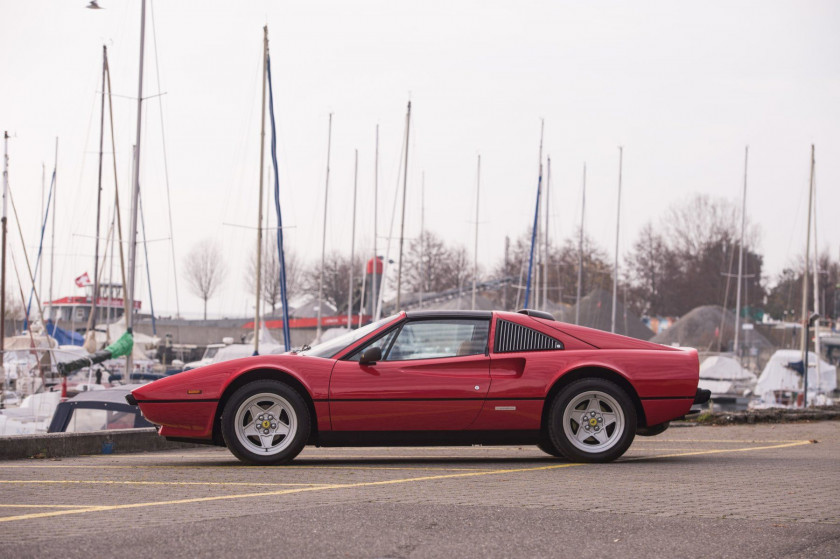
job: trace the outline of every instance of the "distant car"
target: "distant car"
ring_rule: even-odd
[[[698,391],[699,364],[696,350],[673,348],[560,322],[547,313],[526,310],[518,312],[402,312],[316,346],[278,355],[262,355],[215,364],[136,387],[126,400],[139,405],[145,418],[159,426],[159,434],[170,439],[224,445],[239,459],[250,464],[280,464],[292,460],[307,443],[322,446],[504,444],[536,444],[548,454],[585,462],[607,462],[622,456],[637,434],[654,435],[664,431],[670,421],[689,414],[692,404],[708,400],[708,392]]]
[[[62,432],[83,432],[150,427],[154,426],[143,418],[137,405],[131,405],[126,402],[126,397],[137,385],[128,385],[107,389],[81,392],[74,397],[57,405],[48,429],[49,433]]]
[[[213,363],[217,352],[230,344],[220,343],[207,345],[201,359],[196,361],[189,362],[184,365],[182,369],[183,371],[190,370],[211,364]]]

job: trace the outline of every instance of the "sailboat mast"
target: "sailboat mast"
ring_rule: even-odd
[[[101,206],[103,158],[104,132],[105,98],[105,86],[107,55],[107,46],[103,44],[102,83],[100,126],[99,152],[98,169],[97,200],[95,231],[94,272],[94,280],[93,293],[91,305],[91,318],[88,322],[91,328],[95,327],[96,321],[97,300],[99,292],[99,258]]]
[[[804,268],[802,286],[802,293],[801,318],[802,322],[801,337],[801,348],[803,367],[804,395],[803,406],[807,406],[808,376],[808,341],[806,332],[809,319],[807,305],[807,300],[808,280],[810,260],[810,242],[812,207],[813,193],[814,189],[815,149],[812,143],[811,150],[811,158],[807,225],[806,234],[806,241],[804,261]]]
[[[539,309],[540,307],[542,259],[542,222],[540,217],[545,203],[541,200],[535,218],[536,235],[535,240],[536,264],[534,270],[534,277],[532,278],[533,292],[534,294],[532,308]],[[544,193],[541,192],[541,197],[544,197]],[[545,189],[543,184],[542,189]]]
[[[135,160],[133,177],[129,237],[129,263],[127,293],[127,303],[128,315],[126,319],[127,332],[133,336],[136,263],[136,249],[138,214],[140,158],[141,152],[141,140],[142,118],[144,56],[145,26],[146,0],[141,1],[141,19],[139,65],[135,154]],[[125,379],[130,380],[133,369],[133,351],[127,355]]]
[[[474,260],[472,284],[472,294],[471,309],[476,310],[477,281],[478,261],[478,244],[479,222],[479,213],[481,160],[480,153],[477,157],[477,170],[476,193],[475,235],[474,244]]]
[[[373,241],[373,261],[371,286],[372,290],[371,308],[373,316],[373,320],[378,320],[380,311],[379,300],[377,289],[378,288],[376,278],[379,263],[377,254],[378,218],[378,179],[379,157],[379,126],[377,123],[376,128],[375,155],[374,182],[374,207],[373,224],[374,228]]]
[[[813,205],[812,203],[814,247],[813,254],[814,254],[813,267],[813,302],[814,300],[813,313],[820,314],[819,295],[819,257],[817,233],[817,220],[816,179],[812,178]],[[821,348],[820,341],[820,329],[819,320],[814,320],[814,346],[817,359],[817,371],[819,371],[819,361]],[[817,377],[817,382],[820,382],[821,378],[818,372]],[[817,390],[819,390],[819,386],[816,386]]]
[[[48,304],[49,314],[55,325],[58,325],[57,317],[53,317],[53,283],[55,264],[55,222],[56,216],[57,180],[57,161],[59,140],[56,136],[55,147],[53,181],[53,191],[52,200],[53,208],[51,222],[51,248],[50,263],[49,300]],[[4,213],[5,216],[5,208]]]
[[[420,277],[419,304],[419,308],[423,308],[425,292],[426,274],[424,243],[425,223],[425,170],[421,174],[421,204],[420,227]]]
[[[331,141],[332,119],[332,113],[330,113],[328,127],[328,142],[325,189],[323,226],[322,237],[322,247],[319,286],[317,320],[316,341],[319,341],[322,334],[322,309],[325,259],[325,252],[327,219],[328,198],[330,169]]]
[[[407,191],[407,174],[409,155],[410,121],[411,109],[411,102],[409,101],[407,106],[406,123],[405,149],[404,172],[402,206],[402,211],[399,254],[398,265],[397,290],[396,297],[396,311],[401,310],[401,279],[403,260],[404,234],[405,220],[406,197]]]
[[[735,327],[733,348],[736,358],[739,358],[740,348],[739,344],[741,324],[741,294],[743,279],[743,260],[745,233],[746,205],[747,182],[748,160],[748,145],[745,149],[744,180],[741,213],[741,229],[739,247],[738,272],[737,279],[735,317]]]
[[[582,198],[580,231],[579,236],[579,250],[578,269],[577,288],[576,299],[575,324],[580,324],[580,305],[582,286],[583,251],[584,228],[585,210],[586,178],[586,163],[584,163],[583,170]]]
[[[347,322],[348,330],[352,328],[352,317],[354,277],[354,271],[355,265],[354,260],[356,221],[357,182],[358,176],[358,149],[355,150],[354,176],[352,220],[351,239],[350,264],[349,279],[348,302],[348,318]]]
[[[108,241],[110,245],[108,249],[109,269],[109,283],[107,291],[108,295],[107,299],[108,303],[108,307],[106,321],[109,325],[113,320],[114,311],[113,308],[113,287],[114,247],[116,216],[112,213],[112,216],[110,228],[110,233]],[[110,325],[106,329],[106,342],[109,346],[111,342],[110,335]],[[112,210],[115,214],[116,209],[116,205]]]
[[[120,275],[124,293],[123,300],[124,315],[128,321],[129,314],[131,314],[129,300],[127,296],[127,281],[121,215],[119,199],[119,190],[117,166],[115,133],[114,128],[114,115],[111,83],[110,68],[106,60],[106,71],[108,92],[109,122],[113,171],[114,183],[114,215],[116,220],[117,244],[119,255]],[[55,228],[53,222],[53,247],[54,245],[54,234]],[[55,203],[55,191],[53,197],[54,205]],[[55,219],[55,211],[53,211],[53,219]],[[49,297],[52,299],[52,292]]]
[[[149,305],[151,317],[153,335],[157,337],[156,322],[152,292],[151,275],[148,254],[148,244],[146,234],[144,213],[142,206],[142,196],[139,200],[140,221],[143,239],[143,244],[147,277],[147,284],[149,292]]]
[[[6,291],[6,257],[7,235],[7,210],[8,188],[8,143],[9,135],[7,131],[4,131],[4,157],[3,180],[2,209],[2,218],[0,218],[0,227],[2,227],[2,246],[0,260],[0,364],[4,363],[5,355],[4,351],[5,329]],[[5,385],[5,373],[4,375],[4,387]]]
[[[543,291],[541,308],[545,311],[548,301],[548,289],[549,267],[549,204],[550,184],[551,172],[550,161],[550,156],[547,156],[546,169],[545,204],[544,203],[545,220],[545,224],[543,236],[544,245],[542,277]]]
[[[274,187],[274,197],[277,228],[276,229],[276,246],[278,254],[279,274],[280,272],[279,283],[283,319],[282,324],[284,347],[286,351],[290,351],[290,339],[289,314],[286,261],[285,256],[283,226],[280,198],[279,171],[277,161],[276,136],[277,137],[275,120],[270,58],[270,53],[266,60],[267,80],[269,100],[269,114],[271,125],[271,152]],[[268,197],[266,203],[268,204]]]
[[[44,216],[45,206],[45,195],[46,185],[45,186],[46,177],[45,164],[42,160],[42,187],[41,206],[41,210],[40,215]],[[43,275],[44,266],[40,266],[38,272],[38,292],[43,296]]]
[[[621,205],[622,176],[623,162],[623,147],[619,145],[619,170],[618,183],[617,206],[616,233],[613,277],[612,305],[611,320],[611,332],[615,334],[616,328],[617,298],[618,290],[618,270],[620,227]]]
[[[263,71],[260,146],[260,156],[259,179],[257,234],[256,254],[255,295],[254,344],[254,355],[259,355],[260,313],[263,241],[262,236],[263,228],[263,199],[264,177],[265,133],[266,93],[268,42],[267,24],[264,28]]]
[[[540,202],[542,181],[542,157],[543,145],[544,119],[541,122],[541,128],[539,154],[539,170],[538,183],[534,221],[532,229],[532,234],[531,243],[524,301],[524,309],[529,307],[531,283],[533,268],[534,251],[538,227]]]

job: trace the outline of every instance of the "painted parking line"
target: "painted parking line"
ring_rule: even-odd
[[[810,440],[801,440],[782,444],[754,447],[747,447],[732,449],[716,449],[692,451],[669,454],[635,457],[620,460],[621,462],[638,461],[653,458],[666,458],[692,456],[714,454],[720,454],[742,452],[747,452],[761,450],[778,449],[815,444]]]
[[[187,462],[182,465],[82,465],[76,464],[68,465],[26,464],[2,465],[3,469],[11,468],[30,469],[99,469],[103,470],[114,469],[130,469],[134,470],[141,469],[220,469],[224,470],[241,469],[255,470],[260,467],[238,464],[222,466],[218,465],[192,464]],[[294,469],[359,470],[410,470],[433,471],[477,472],[490,470],[492,468],[454,468],[431,466],[426,467],[420,466],[403,467],[391,466],[365,466],[311,465],[301,465],[290,464],[281,467],[289,470]],[[395,460],[416,459],[428,460],[429,457],[408,457]],[[345,460],[364,459],[360,457],[350,457]],[[457,459],[453,457],[439,457],[443,459]],[[278,468],[275,466],[268,466],[272,469]],[[311,460],[315,458],[307,458]]]
[[[768,439],[764,440],[748,439],[668,439],[656,437],[635,438],[634,444],[639,443],[722,443],[745,444],[768,444],[787,443],[800,442],[800,439]]]
[[[425,476],[418,477],[346,484],[335,484],[261,492],[161,501],[157,501],[117,505],[96,506],[92,507],[0,517],[0,523],[94,512],[100,512],[185,504],[203,503],[217,501],[245,499],[320,491],[405,484],[448,479],[466,478],[482,476],[523,473],[552,470],[587,465],[578,463],[567,463],[527,468],[510,468],[484,471]],[[811,441],[804,440],[790,443],[757,447],[748,447],[736,449],[718,449],[680,453],[651,457],[646,459],[740,452],[785,448],[812,444]],[[623,462],[645,459],[644,457],[620,461]]]
[[[6,517],[0,517],[0,522],[24,520],[90,512],[98,512],[171,505],[186,504],[284,495],[307,492],[329,490],[391,485],[436,480],[517,473],[565,468],[584,465],[585,464],[568,463],[564,464],[527,468],[520,468],[428,476],[347,484],[336,484],[263,492],[184,499],[165,501],[156,501],[130,504],[98,506],[79,509],[29,514]]]
[[[91,507],[91,505],[74,505],[52,504],[0,504],[0,508],[34,508],[38,509],[45,508],[58,508],[63,509],[84,508],[86,509]]]
[[[43,484],[47,485],[51,484],[82,485],[126,485],[149,486],[215,486],[219,487],[230,486],[263,487],[299,487],[322,486],[331,485],[327,483],[278,483],[266,482],[262,483],[256,482],[175,482],[153,481],[132,481],[110,480],[36,480],[0,480],[0,485],[5,484],[13,485],[30,484]]]

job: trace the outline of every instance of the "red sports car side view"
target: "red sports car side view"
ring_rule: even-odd
[[[708,401],[708,391],[698,390],[699,364],[696,350],[673,348],[557,321],[547,313],[525,310],[518,312],[432,311],[402,312],[313,347],[276,355],[263,355],[214,364],[152,382],[134,390],[127,398],[168,439],[226,446],[238,459],[251,464],[281,464],[291,461],[308,443],[320,446],[391,446],[489,444],[535,444],[547,454],[575,461],[608,462],[622,456],[637,434],[650,436],[663,432],[671,421],[689,414],[692,404]]]

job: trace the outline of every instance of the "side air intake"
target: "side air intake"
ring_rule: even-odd
[[[563,343],[555,339],[530,328],[511,322],[503,320],[499,320],[496,325],[495,344],[495,353],[502,353],[532,351],[557,350],[563,349]]]

